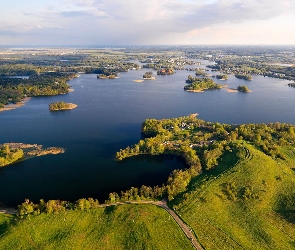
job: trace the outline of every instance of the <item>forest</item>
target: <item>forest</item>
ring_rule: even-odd
[[[75,73],[64,73],[52,72],[49,72],[38,75],[31,75],[28,79],[18,78],[0,77],[0,108],[9,103],[15,103],[21,101],[24,97],[45,96],[61,94],[67,93],[70,87],[67,83],[67,81],[73,78],[79,76]]]

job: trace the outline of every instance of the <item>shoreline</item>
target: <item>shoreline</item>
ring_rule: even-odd
[[[190,116],[195,118],[196,117],[200,114],[196,113],[192,113],[194,114],[190,114]]]
[[[205,92],[203,91],[205,90],[185,90],[188,92],[201,93]]]
[[[230,88],[225,90],[227,91],[225,92],[234,93],[240,92],[238,90],[233,88]]]
[[[10,143],[6,143],[0,144],[0,146],[7,145],[11,148],[9,149],[22,149],[24,154],[23,157],[15,161],[8,164],[6,164],[2,166],[0,166],[0,168],[4,167],[23,161],[30,159],[34,157],[37,157],[51,154],[54,155],[58,154],[65,153],[65,149],[60,147],[53,147],[43,148],[43,145],[34,144],[30,144],[14,142],[8,142]]]
[[[6,111],[13,110],[20,107],[26,105],[24,104],[32,98],[33,97],[25,97],[25,98],[21,100],[21,101],[14,104],[8,104],[3,107],[5,108],[0,108],[0,112]]]
[[[242,92],[244,91],[239,91],[238,89],[230,88],[225,90],[227,91],[225,92],[233,93]],[[253,92],[250,90],[245,92],[243,93],[249,93]]]

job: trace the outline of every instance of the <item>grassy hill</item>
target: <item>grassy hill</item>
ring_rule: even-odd
[[[76,210],[55,214],[44,214],[28,217],[15,223],[14,218],[11,216],[0,214],[0,249],[104,249],[172,249],[193,249],[192,245],[172,218],[166,211],[154,205],[147,205],[121,205],[95,209],[85,212]]]
[[[294,172],[287,166],[294,162],[294,154],[287,146],[283,151],[288,153],[288,157],[287,161],[278,160],[277,161],[254,148],[254,146],[244,144],[245,156],[243,160],[234,159],[232,154],[225,154],[222,159],[219,165],[215,170],[194,179],[190,184],[189,191],[176,199],[172,205],[181,216],[187,224],[189,224],[196,234],[199,241],[205,249],[295,249],[295,224],[293,224],[295,203],[295,190],[294,185],[295,177]],[[233,164],[235,160],[237,164]],[[230,168],[227,166],[234,166]]]

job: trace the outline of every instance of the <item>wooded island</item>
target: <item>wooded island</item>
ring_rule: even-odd
[[[187,80],[186,81],[187,85],[184,86],[184,89],[188,91],[196,92],[200,92],[204,90],[213,89],[221,89],[222,87],[222,85],[218,83],[215,83],[212,79],[208,78],[196,78],[189,75]]]
[[[68,103],[61,101],[59,102],[57,102],[49,104],[49,107],[50,111],[55,111],[66,110],[70,110],[76,108],[78,105],[72,103]]]

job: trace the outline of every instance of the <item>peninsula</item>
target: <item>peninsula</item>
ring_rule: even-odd
[[[49,154],[57,154],[64,153],[65,149],[57,147],[50,147],[45,149],[44,150],[42,145],[33,144],[17,143],[3,143],[5,144],[0,144],[0,167],[3,167],[12,164],[21,160],[26,160],[35,156],[41,156]]]
[[[2,109],[0,106],[0,112],[5,111],[12,110],[20,107],[26,105],[24,104],[32,98],[30,97],[26,97],[20,101],[15,103],[11,103],[4,105],[3,105]]]
[[[49,104],[49,107],[50,111],[55,111],[66,110],[70,110],[76,108],[78,105],[71,103],[66,103],[62,101],[61,102],[57,102]]]

